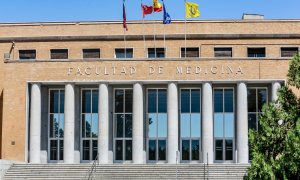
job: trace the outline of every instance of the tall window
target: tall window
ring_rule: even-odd
[[[82,133],[81,131],[82,148],[81,153],[82,151],[82,160],[84,161],[88,161],[93,160],[97,157],[98,139],[98,90],[96,89],[84,89],[82,90],[81,99],[82,104],[81,109],[81,127]]]
[[[181,48],[181,58],[190,57],[199,57],[199,48],[195,47],[197,48],[194,48],[190,47],[184,48],[185,47]]]
[[[126,48],[126,52],[125,49],[115,49],[115,58],[133,58],[133,49],[131,48]]]
[[[50,51],[51,59],[68,59],[68,49],[51,49]]]
[[[64,135],[64,90],[60,89],[51,89],[49,92],[49,149],[50,151],[49,156],[49,160],[52,161],[58,161],[63,160],[63,152],[64,146],[63,148],[64,142],[63,143]]]
[[[248,128],[251,129],[257,130],[259,129],[259,125],[258,121],[259,117],[261,114],[263,105],[268,102],[267,99],[268,99],[267,88],[248,88]]]
[[[181,97],[180,131],[181,141],[181,157],[183,161],[199,161],[200,159],[201,132],[201,99],[200,95],[201,95],[200,89],[181,89],[180,97]]]
[[[36,59],[36,50],[19,50],[19,58],[20,60],[31,59]]]
[[[215,152],[215,160],[218,161],[229,161],[233,160],[234,140],[234,93],[232,88],[228,89],[223,88],[219,89],[214,89],[214,130]]]
[[[148,123],[148,130],[147,140],[148,146],[147,144],[148,150],[148,160],[151,161],[165,161],[166,159],[167,137],[167,93],[166,89],[148,89],[147,93],[148,109],[147,114],[148,120],[147,125]]]
[[[260,58],[261,57],[266,57],[266,53],[265,48],[249,48],[247,49],[248,53],[248,57]]]
[[[218,48],[214,48],[214,56],[217,57],[232,57],[232,48],[230,47],[220,47]]]
[[[165,56],[165,49],[163,48],[148,48],[148,58],[164,58]]]
[[[115,160],[118,161],[128,161],[132,160],[132,109],[133,93],[132,89],[115,89],[114,110],[114,140]]]

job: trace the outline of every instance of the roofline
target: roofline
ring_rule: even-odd
[[[59,21],[39,22],[0,22],[0,26],[34,26],[53,25],[87,25],[108,24],[121,24],[124,22],[120,20],[104,20],[102,21]],[[250,19],[226,19],[224,20],[187,20],[186,22],[189,23],[266,23],[273,22],[283,23],[296,22],[300,22],[300,19],[254,19],[256,20]],[[163,21],[161,20],[145,20],[144,23],[147,24],[160,23]],[[142,24],[143,20],[130,20],[132,21],[127,21],[127,24]],[[186,20],[172,20],[172,23],[185,23],[185,21]]]

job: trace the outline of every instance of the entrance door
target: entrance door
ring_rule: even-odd
[[[49,131],[48,135],[49,139],[48,146],[49,147],[48,154],[48,158],[50,162],[58,162],[63,160],[63,152],[64,146],[63,148],[64,142],[63,143],[64,135],[64,90],[62,89],[50,89],[49,92],[49,118],[48,116],[49,122]]]
[[[115,89],[114,102],[114,158],[116,162],[119,162],[132,161],[132,109],[133,93],[132,89]]]

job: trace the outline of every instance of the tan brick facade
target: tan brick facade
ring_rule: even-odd
[[[207,81],[236,84],[239,80],[254,83],[278,81],[285,81],[288,68],[289,58],[280,58],[280,47],[300,47],[300,21],[296,20],[278,21],[261,20],[257,21],[192,21],[187,23],[187,32],[194,35],[201,34],[204,38],[188,38],[186,47],[200,47],[200,58],[192,59],[180,59],[180,48],[186,46],[183,38],[166,38],[166,59],[145,59],[145,48],[164,47],[164,41],[160,37],[155,43],[152,38],[147,38],[145,45],[141,37],[143,26],[140,22],[129,22],[127,36],[137,35],[140,40],[129,40],[125,43],[127,48],[133,48],[134,59],[122,60],[114,59],[114,48],[124,48],[124,41],[108,39],[114,36],[123,36],[122,25],[118,22],[91,22],[69,23],[44,23],[22,24],[0,24],[0,55],[9,52],[12,43],[10,41],[15,41],[15,46],[11,60],[3,60],[0,64],[0,73],[1,104],[0,115],[2,115],[0,129],[2,126],[1,147],[1,158],[9,160],[26,161],[26,139],[28,115],[26,109],[28,108],[27,89],[29,82],[56,82],[60,84],[72,81],[79,83],[90,82],[106,82],[123,81],[127,83],[138,81],[185,81],[193,83]],[[173,35],[184,35],[184,24],[181,20],[165,26],[165,27],[158,22],[148,22],[145,26],[145,35],[152,35],[156,28],[156,34],[161,36],[165,30],[166,34]],[[108,40],[74,40],[70,41],[44,40],[29,40],[35,38],[63,37],[106,36]],[[64,48],[69,50],[69,60],[59,61],[51,61],[50,56],[50,49],[59,49]],[[83,48],[101,48],[101,60],[88,60],[82,59],[82,52]],[[266,58],[257,59],[253,58],[247,58],[247,47],[266,47]],[[214,47],[232,47],[233,58],[214,58]],[[18,60],[18,50],[36,49],[37,57],[35,61]],[[210,38],[205,35],[249,35],[249,37]],[[279,35],[285,35],[281,39]],[[27,41],[21,38],[28,38]]]

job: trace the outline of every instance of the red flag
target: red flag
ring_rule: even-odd
[[[126,29],[127,32],[128,30],[126,22],[126,17],[125,4],[125,0],[123,0],[123,28]]]
[[[149,6],[141,4],[142,9],[143,17],[144,18],[146,14],[151,14],[153,11],[153,6]]]

